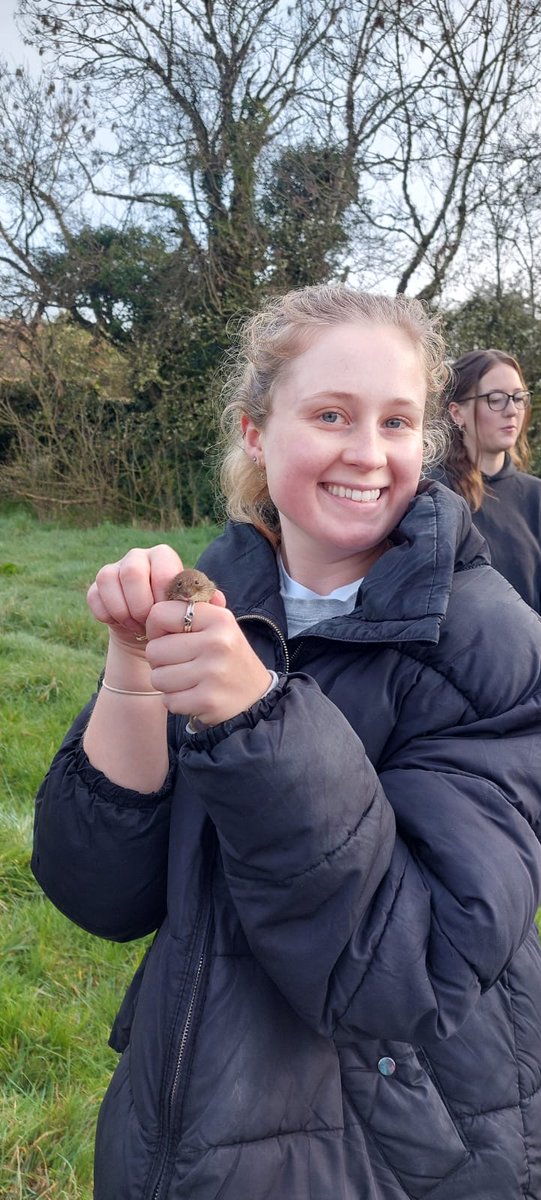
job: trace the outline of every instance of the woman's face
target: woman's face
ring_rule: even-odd
[[[280,514],[284,566],[296,580],[323,593],[362,576],[385,547],[386,537],[401,519],[416,490],[421,472],[426,381],[419,355],[406,335],[396,328],[359,322],[327,327],[317,332],[308,348],[292,360],[282,381],[276,386],[271,412],[263,430],[258,430],[248,418],[244,418],[245,449],[265,467],[270,495]]]
[[[525,419],[525,410],[517,407],[511,399],[502,411],[493,411],[489,407],[486,399],[478,398],[461,404],[449,403],[449,411],[452,418],[464,430],[464,440],[469,458],[473,463],[483,456],[497,458],[501,457],[503,466],[504,452],[511,449],[516,443]],[[500,391],[513,395],[525,388],[516,369],[509,364],[498,363],[482,376],[477,387],[477,395],[482,398],[484,394],[496,391]]]

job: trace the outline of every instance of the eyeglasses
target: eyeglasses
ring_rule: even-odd
[[[467,397],[462,399],[457,403],[464,403],[472,399],[480,400],[485,398],[489,408],[493,411],[504,411],[510,401],[513,401],[517,409],[526,409],[530,406],[531,396],[529,391],[518,391],[512,394],[497,390],[488,393]]]

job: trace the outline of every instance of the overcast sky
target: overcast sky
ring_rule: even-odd
[[[37,52],[30,47],[25,46],[15,24],[14,15],[18,0],[0,0],[0,28],[1,34],[0,38],[1,56],[8,60],[8,65],[12,67],[21,63],[30,66],[38,66],[40,61]]]

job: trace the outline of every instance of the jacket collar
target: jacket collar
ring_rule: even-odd
[[[425,481],[420,486],[403,519],[390,536],[391,548],[378,559],[361,585],[357,606],[352,614],[319,623],[307,634],[349,641],[438,641],[441,623],[446,613],[454,572],[489,563],[485,541],[472,524],[470,512],[464,500],[437,482]],[[203,554],[200,565],[218,582],[237,617],[259,615],[277,624],[285,635],[285,615],[279,591],[279,576],[275,552],[266,538],[251,525],[230,522],[223,533]]]

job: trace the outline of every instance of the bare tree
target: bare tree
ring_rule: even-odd
[[[69,81],[58,83],[46,73],[36,82],[21,68],[11,71],[0,62],[0,279],[4,306],[38,317],[53,300],[48,279],[40,267],[38,250],[56,237],[68,246],[80,219],[87,185],[76,165],[71,146],[75,139],[80,149],[92,139],[92,118],[88,115],[85,125],[85,110],[90,111],[90,104],[83,91],[76,97]]]
[[[108,136],[92,159],[70,136],[70,151],[79,158],[79,176],[93,192],[158,215],[199,278],[208,304],[223,314],[251,301],[255,286],[267,279],[269,232],[263,195],[273,162],[307,144],[320,143],[322,153],[339,153],[340,170],[333,170],[325,199],[329,220],[347,221],[350,237],[332,268],[353,271],[370,283],[380,283],[392,273],[397,287],[434,300],[441,292],[468,228],[490,198],[495,166],[503,168],[509,128],[533,99],[539,75],[541,2],[528,0],[298,0],[293,6],[285,0],[76,0],[20,0],[20,11],[29,38],[40,46],[47,60],[75,84],[91,89],[98,109],[107,114]]]
[[[206,487],[214,370],[227,342],[228,317],[254,305],[258,292],[342,276],[439,300],[467,252],[495,262],[503,284],[511,264],[530,263],[531,308],[535,302],[537,237],[530,216],[538,210],[540,165],[537,95],[541,25],[541,0],[214,0],[20,0],[20,18],[47,65],[43,80],[31,80],[22,72],[0,71],[0,268],[4,310],[47,315],[59,310],[120,347],[130,361],[130,412],[146,446],[160,444],[173,496],[179,477],[185,486],[182,516],[193,519]],[[97,222],[90,201],[113,205],[116,218]],[[171,504],[153,497],[161,512]]]
[[[235,281],[237,290],[249,292],[261,263],[262,239],[256,215],[257,166],[263,148],[299,120],[302,100],[319,88],[310,64],[334,22],[339,6],[337,0],[324,4],[301,1],[286,18],[284,6],[274,0],[243,0],[237,3],[178,2],[118,3],[114,0],[87,0],[76,6],[61,1],[57,4],[23,5],[34,36],[57,52],[64,68],[74,79],[91,81],[114,111],[113,130],[117,144],[101,155],[102,184],[83,163],[89,188],[162,211],[196,265],[216,306],[223,304],[224,289]]]
[[[394,25],[394,61],[401,97],[386,127],[387,156],[379,155],[371,164],[375,177],[386,184],[388,203],[378,207],[376,222],[392,238],[402,265],[396,290],[415,289],[416,294],[429,301],[440,296],[468,228],[493,197],[508,163],[509,130],[515,128],[536,101],[539,72],[541,6],[517,0],[487,0],[481,4],[435,0],[429,4],[399,4],[400,18]]]
[[[541,303],[540,289],[541,273],[541,142],[539,132],[525,121],[507,142],[507,151],[503,169],[495,173],[485,205],[474,228],[477,256],[481,260],[483,281],[492,288],[496,297],[501,297],[510,291],[520,292],[527,301],[532,319],[537,316]]]

